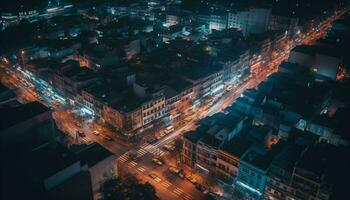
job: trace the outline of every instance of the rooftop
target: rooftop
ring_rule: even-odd
[[[225,142],[221,149],[222,150],[230,154],[239,158],[241,158],[244,154],[250,148],[251,144],[251,142],[250,142],[244,138],[240,137],[236,137],[231,140],[232,141],[226,142]]]
[[[222,141],[218,139],[213,135],[207,134],[201,139],[200,140],[201,142],[213,148],[217,149],[221,146],[222,142]]]
[[[9,128],[32,118],[41,114],[48,112],[50,112],[50,109],[49,109],[40,103],[38,102],[33,102],[26,104],[16,107],[8,107],[8,106],[0,108],[0,113],[2,113],[0,122],[0,130],[3,130]],[[6,115],[2,114],[6,113]]]

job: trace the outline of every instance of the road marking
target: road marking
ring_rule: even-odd
[[[145,144],[140,145],[140,149],[146,148],[145,147],[149,144],[145,143],[143,143]]]
[[[163,186],[167,188],[171,186],[172,184],[168,181],[164,181],[162,184]]]
[[[139,149],[137,152],[137,156],[135,157],[141,157],[147,153],[147,151],[143,149]]]
[[[191,200],[192,198],[192,196],[186,194],[183,198],[187,200]]]
[[[124,158],[120,158],[119,161],[122,163],[126,162],[128,158],[126,157],[122,157]]]
[[[136,152],[142,154],[143,153],[144,154],[148,152],[143,149],[140,149]]]
[[[182,189],[178,188],[176,188],[173,192],[179,195],[181,195],[184,191]]]
[[[145,168],[141,167],[139,167],[138,170],[142,172],[145,172],[147,170]]]
[[[138,164],[137,163],[133,161],[132,161],[128,164],[134,167]]]

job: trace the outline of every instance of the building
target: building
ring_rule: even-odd
[[[235,179],[237,176],[239,169],[239,165],[241,157],[243,156],[250,147],[251,143],[244,138],[240,137],[236,137],[238,138],[234,138],[230,141],[225,142],[221,149],[219,150],[217,164],[217,171],[219,176],[225,180],[230,183],[234,183]]]
[[[331,147],[329,145],[328,147],[321,144],[321,145],[312,146],[306,150],[298,161],[293,171],[292,181],[291,186],[295,189],[295,193],[296,199],[322,199],[327,200],[331,198],[331,194],[333,189],[333,183],[329,180],[331,172],[327,171],[330,167],[331,162],[329,162],[331,159],[332,149],[330,152]]]
[[[294,167],[300,156],[305,149],[306,148],[296,144],[291,144],[282,149],[282,150],[271,163],[268,173],[265,190],[265,194],[264,195],[266,199],[275,200],[282,200],[297,199],[295,195],[295,191],[291,184],[293,175]]]
[[[305,46],[304,46],[296,46],[290,53],[289,57],[288,62],[295,63],[306,67],[316,76],[314,77],[321,80],[325,79],[332,80],[336,80],[336,76],[338,72],[341,63],[341,59],[336,56],[338,55],[333,55],[332,51],[331,51],[330,47]]]
[[[271,9],[267,8],[250,8],[246,10],[239,10],[235,12],[229,12],[228,15],[227,27],[230,28],[236,28],[242,30],[244,36],[248,36],[250,34],[255,34],[262,33],[268,30],[269,23],[271,11]]]
[[[17,97],[15,93],[2,84],[0,84],[0,107],[2,106],[11,104],[16,103],[17,99]]]
[[[66,199],[92,199],[92,195],[90,173],[84,170],[84,166],[69,150],[57,142],[62,140],[62,136],[56,126],[52,116],[52,111],[41,104],[36,102],[26,104],[14,107],[7,106],[0,109],[0,113],[7,113],[6,118],[2,117],[0,124],[1,146],[1,156],[3,165],[1,170],[2,174],[2,180],[6,183],[2,189],[2,198],[7,199],[19,199],[23,198],[40,199],[55,199],[59,196]]]
[[[237,174],[236,184],[238,189],[243,192],[258,198],[262,196],[264,190],[267,177],[267,170],[269,163],[265,156],[268,153],[263,149],[256,148],[256,147],[252,148],[246,152],[240,161],[238,175]]]
[[[51,80],[49,81],[52,86],[62,95],[69,98],[74,99],[76,95],[80,93],[81,89],[87,85],[87,84],[95,82],[97,78],[92,70],[88,68],[81,68],[77,62],[72,60],[55,67],[49,69]]]

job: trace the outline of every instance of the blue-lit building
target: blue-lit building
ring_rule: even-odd
[[[265,149],[259,148],[257,146],[253,146],[250,150],[245,153],[240,161],[239,167],[239,171],[237,177],[236,184],[238,189],[244,193],[248,194],[249,196],[253,196],[259,198],[261,197],[264,191],[265,185],[267,178],[267,170],[269,163],[267,159],[266,160],[267,152]]]

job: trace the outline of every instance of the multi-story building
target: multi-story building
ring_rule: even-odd
[[[250,142],[243,138],[235,138],[230,141],[225,142],[223,146],[220,149],[218,154],[217,165],[217,172],[219,176],[228,182],[233,183],[238,174],[239,168],[240,159],[249,148],[251,144]]]
[[[183,139],[183,145],[182,154],[181,158],[183,163],[191,167],[194,167],[196,163],[196,159],[197,143],[203,136],[203,133],[202,133],[198,131],[191,131],[184,134]]]
[[[335,80],[341,63],[341,59],[331,51],[331,48],[327,48],[320,46],[321,47],[313,46],[307,46],[297,46],[292,50],[288,59],[289,62],[298,64],[309,68],[312,73],[319,79],[326,79]]]
[[[228,13],[227,27],[230,28],[237,28],[242,30],[244,35],[247,36],[250,34],[253,34],[262,33],[268,30],[269,21],[270,17],[271,9],[267,8],[251,8],[247,10],[240,10],[236,12],[232,12]]]
[[[272,162],[269,168],[264,195],[266,199],[273,200],[286,200],[297,199],[295,195],[295,190],[291,185],[294,167],[299,158],[301,154],[305,148],[301,146],[296,144],[287,145],[276,157]]]
[[[137,105],[134,107],[130,107],[133,105],[127,105],[120,102],[116,103],[114,103],[110,102],[103,106],[102,117],[105,122],[113,127],[118,130],[125,130],[127,131],[136,130],[142,127],[143,126],[142,115],[142,108],[137,106]]]
[[[332,158],[332,151],[334,154],[334,148],[329,145],[324,145],[320,144],[320,145],[311,146],[306,150],[296,164],[294,168],[292,177],[292,181],[291,185],[295,191],[294,193],[296,198],[294,199],[305,199],[326,200],[330,199],[333,190],[333,186],[334,182],[331,181],[330,176],[331,173],[329,171]]]
[[[87,68],[83,68],[79,67],[79,64],[74,61],[68,61],[57,68],[53,67],[49,69],[50,77],[53,77],[49,81],[52,86],[62,95],[66,96],[67,98],[74,99],[80,92],[83,87],[97,80],[98,79],[93,72],[93,71]]]
[[[218,153],[219,148],[222,144],[222,142],[213,135],[208,134],[199,140],[196,146],[196,161],[195,168],[204,173],[207,174],[214,172],[215,173],[217,163]]]
[[[198,16],[198,21],[201,23],[206,25],[209,30],[210,31],[215,30],[219,31],[223,30],[227,28],[227,12],[223,11],[224,12],[219,12],[218,10],[218,12],[207,14],[203,14]]]
[[[241,157],[239,165],[239,169],[237,177],[236,182],[237,189],[249,196],[253,197],[257,199],[262,199],[265,190],[265,186],[267,178],[267,174],[269,166],[276,152],[272,150],[268,150],[260,145],[254,145]]]

